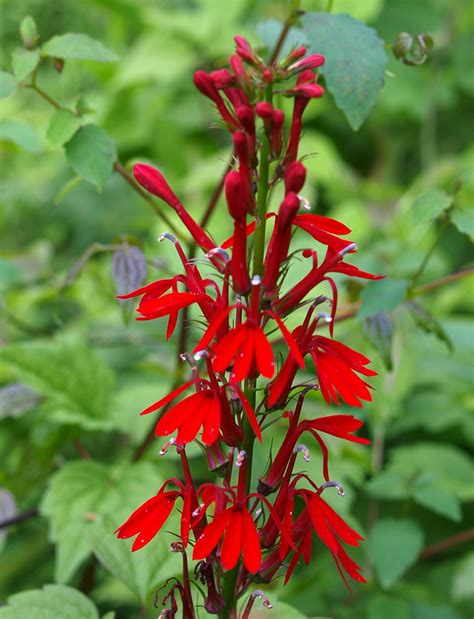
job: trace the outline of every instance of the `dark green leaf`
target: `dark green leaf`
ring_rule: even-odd
[[[387,470],[378,474],[369,481],[364,489],[372,496],[382,499],[402,500],[409,496],[409,491],[406,479],[401,475],[395,472]]]
[[[369,553],[380,582],[384,588],[389,588],[415,563],[423,544],[423,531],[415,521],[409,520],[382,519],[378,521],[369,534]]]
[[[118,60],[118,57],[104,46],[101,42],[95,40],[84,34],[72,33],[68,33],[63,35],[57,35],[53,37],[42,46],[42,51],[45,55],[56,58],[66,59],[91,60],[101,62],[113,62]]]
[[[14,49],[12,56],[12,66],[14,75],[17,81],[22,81],[32,73],[36,68],[40,59],[40,52],[38,49],[32,50],[21,48]]]
[[[35,129],[27,123],[19,120],[6,120],[0,122],[0,141],[4,141],[12,143],[22,149],[32,153],[39,153],[42,149],[42,141]]]
[[[432,188],[424,191],[418,195],[413,204],[411,209],[412,217],[412,221],[414,225],[425,223],[438,217],[447,209],[451,206],[453,198],[444,191],[436,188]]]
[[[365,319],[381,312],[386,312],[394,309],[403,301],[407,287],[407,282],[404,280],[396,280],[385,278],[385,279],[373,281],[368,284],[361,294],[361,305],[357,314],[359,319]]]
[[[58,585],[45,585],[42,590],[34,590],[24,591],[8,598],[8,605],[0,609],[0,619],[98,619],[99,615],[95,606],[89,598],[79,591],[70,587]]]
[[[453,597],[456,601],[468,599],[474,600],[474,552],[470,552],[466,557],[462,559],[454,574],[452,585],[452,591]]]
[[[81,123],[79,118],[69,110],[61,109],[54,112],[51,118],[49,126],[46,133],[47,140],[51,145],[56,147],[61,146],[69,140],[79,128]]]
[[[116,157],[116,151],[114,142],[102,128],[94,125],[87,125],[80,128],[65,146],[66,154],[68,161],[78,175],[96,185],[97,189],[101,189],[112,173],[113,167]]]
[[[393,329],[393,323],[389,315],[383,311],[369,317],[364,320],[364,331],[367,337],[374,347],[379,353],[387,369],[392,369],[392,351]]]
[[[12,94],[16,88],[17,84],[14,76],[9,73],[4,71],[0,71],[0,99],[5,98]]]
[[[413,500],[420,505],[453,521],[459,522],[461,518],[461,509],[459,499],[454,495],[439,487],[435,483],[421,480],[415,484],[413,490]]]
[[[324,54],[326,62],[320,70],[325,77],[327,85],[337,104],[343,111],[354,131],[359,128],[376,102],[378,93],[384,82],[384,74],[387,57],[384,47],[384,42],[377,35],[376,31],[346,14],[308,13],[302,19],[303,29],[307,36],[312,52]]]
[[[462,619],[460,614],[448,606],[439,606],[435,607],[426,605],[415,601],[412,606],[412,619]]]
[[[371,599],[368,605],[368,615],[367,619],[411,619],[411,613],[408,603],[401,599],[382,595],[377,595]]]
[[[435,316],[432,315],[426,308],[416,301],[411,301],[406,305],[417,326],[427,333],[434,334],[438,339],[446,344],[448,350],[452,352],[454,348],[452,342],[440,323]]]

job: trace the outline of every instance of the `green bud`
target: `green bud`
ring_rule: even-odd
[[[23,44],[26,49],[33,49],[36,47],[39,40],[39,35],[36,23],[31,16],[27,16],[21,21],[20,26],[20,33]]]

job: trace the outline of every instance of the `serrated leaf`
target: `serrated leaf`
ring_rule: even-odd
[[[32,153],[39,153],[42,149],[42,142],[37,132],[32,126],[25,122],[17,120],[6,120],[0,122],[0,141],[4,141],[12,143],[22,149]]]
[[[454,349],[453,344],[443,327],[436,317],[431,314],[426,308],[416,301],[407,302],[407,307],[417,326],[427,333],[433,334],[441,341],[445,343],[451,353]]]
[[[364,330],[365,334],[373,346],[379,353],[387,369],[392,370],[392,351],[393,329],[393,323],[389,315],[385,312],[381,312],[369,317],[364,320]]]
[[[383,595],[377,595],[371,599],[367,607],[368,613],[367,619],[394,619],[411,619],[411,614],[409,606],[404,600]]]
[[[110,404],[114,386],[114,375],[105,362],[86,344],[74,341],[54,342],[37,342],[0,347],[0,361],[14,369],[22,381],[32,387],[45,396],[50,418],[65,424],[74,424],[90,430],[111,428],[113,421],[110,417]]]
[[[16,88],[17,84],[16,80],[15,80],[14,76],[9,73],[4,71],[0,71],[0,99],[5,98],[12,94]]]
[[[118,56],[109,50],[100,42],[84,34],[76,33],[69,33],[62,35],[56,35],[46,42],[42,47],[43,54],[51,57],[64,59],[91,60],[101,62],[114,62],[118,60]]]
[[[32,50],[21,48],[16,48],[12,54],[12,66],[14,75],[17,81],[21,81],[30,75],[36,68],[40,59],[40,51],[37,49]]]
[[[83,178],[95,184],[98,189],[101,189],[112,173],[113,167],[116,157],[116,150],[114,142],[102,128],[94,125],[85,125],[78,130],[72,138],[65,146],[66,156],[70,164],[76,173]]]
[[[58,582],[68,582],[79,566],[93,551],[87,530],[98,517],[111,514],[121,524],[132,511],[156,492],[161,485],[162,481],[151,464],[145,462],[125,467],[113,473],[106,465],[97,462],[80,460],[69,462],[50,478],[50,483],[41,503],[40,510],[43,515],[49,518],[50,537],[57,545],[57,556],[55,578]],[[107,533],[112,537],[114,528]]]
[[[384,74],[387,57],[384,47],[384,41],[378,37],[376,31],[347,14],[332,14],[315,12],[306,14],[302,19],[303,29],[307,36],[312,52],[323,54],[327,60],[320,70],[325,77],[328,88],[334,97],[336,104],[345,114],[352,128],[358,130],[377,100],[378,93],[384,82]]]
[[[461,520],[461,509],[459,500],[456,496],[437,486],[433,483],[420,482],[415,484],[413,491],[413,500],[420,505],[451,520],[458,522]]]
[[[403,301],[408,283],[404,280],[397,280],[386,278],[384,279],[370,282],[364,289],[361,294],[361,304],[357,315],[359,319],[365,319],[381,312],[386,312],[394,309]]]
[[[29,590],[8,597],[8,606],[0,608],[0,619],[59,619],[99,619],[99,613],[92,601],[79,591],[70,587],[58,585],[45,585],[42,590]]]
[[[438,217],[447,209],[451,206],[453,198],[449,194],[442,190],[435,188],[431,188],[424,191],[416,197],[411,208],[412,223],[415,225],[424,224]]]
[[[389,588],[415,563],[423,545],[423,531],[415,521],[409,520],[381,519],[377,522],[371,531],[369,537],[369,554],[382,587]]]
[[[61,146],[69,140],[70,140],[80,126],[81,122],[79,118],[69,110],[63,109],[59,109],[54,112],[51,118],[49,126],[46,133],[46,138],[51,145],[55,147]]]

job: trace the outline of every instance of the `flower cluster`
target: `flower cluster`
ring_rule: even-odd
[[[229,607],[257,581],[266,583],[282,572],[287,582],[300,560],[311,561],[313,534],[328,548],[343,579],[365,580],[344,546],[357,546],[363,538],[343,521],[322,496],[327,487],[343,488],[331,479],[325,434],[361,444],[369,441],[354,434],[363,424],[352,415],[336,414],[307,420],[302,413],[305,397],[310,390],[319,389],[326,403],[359,407],[371,398],[369,358],[333,338],[338,295],[334,274],[367,279],[378,278],[345,261],[358,248],[347,236],[351,231],[342,222],[309,212],[309,202],[302,196],[307,170],[298,157],[303,112],[311,100],[324,95],[315,71],[325,59],[298,46],[283,60],[267,65],[243,37],[236,37],[236,54],[230,57],[229,69],[195,73],[194,82],[199,91],[213,102],[233,141],[234,159],[223,183],[228,210],[233,226],[233,236],[217,243],[191,216],[158,170],[142,163],[134,167],[135,178],[144,188],[172,207],[206,258],[203,262],[189,259],[178,240],[166,232],[162,237],[173,242],[182,264],[182,273],[154,282],[121,298],[139,297],[138,320],[167,319],[166,337],[170,338],[185,307],[205,321],[205,330],[192,351],[180,351],[191,367],[189,380],[142,412],[143,416],[159,411],[155,435],[167,438],[161,453],[173,446],[181,457],[183,479],[169,479],[155,495],[135,511],[117,531],[119,538],[135,537],[132,550],[138,550],[154,538],[174,510],[180,514],[179,542],[172,546],[182,552],[186,564],[186,547],[192,546],[192,559],[197,561],[195,576],[207,587],[206,610],[229,617]],[[265,429],[277,422],[287,433],[257,481],[252,466],[253,440],[263,441]],[[197,440],[205,450],[212,480],[196,485],[187,462],[186,445]],[[315,441],[322,454],[321,480],[312,480],[306,473],[296,471],[298,453],[307,461],[309,449],[299,440]],[[175,584],[166,598],[171,605],[164,616],[175,616],[177,591],[181,595],[184,615],[193,617],[189,586],[184,582]],[[293,99],[292,115],[286,124],[284,112],[273,104],[275,94]],[[291,283],[291,267],[294,259],[306,261],[308,273],[299,281]],[[289,248],[296,231],[307,236],[307,249],[294,251]],[[268,212],[271,195],[280,190],[282,195],[277,212]],[[275,353],[277,343],[286,347],[286,358],[278,360]],[[299,372],[303,368],[315,378],[302,383]],[[290,315],[295,328],[286,326]],[[329,331],[321,336],[321,327]]]

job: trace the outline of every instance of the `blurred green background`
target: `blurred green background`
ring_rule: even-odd
[[[279,579],[267,592],[276,609],[261,616],[390,619],[468,619],[474,615],[473,465],[474,426],[472,386],[472,277],[441,279],[472,266],[472,210],[474,190],[473,108],[474,104],[474,4],[459,0],[334,0],[332,14],[347,13],[374,28],[387,45],[385,84],[363,126],[355,133],[330,94],[309,105],[301,153],[311,153],[306,194],[316,211],[342,220],[353,229],[360,267],[388,275],[389,287],[361,293],[359,283],[343,286],[339,308],[353,316],[336,326],[336,337],[370,355],[378,372],[374,402],[362,411],[373,446],[368,448],[331,441],[332,476],[346,487],[346,498],[330,497],[332,504],[369,539],[354,557],[363,564],[369,584],[347,592],[325,547],[317,547],[312,565],[299,571],[285,588]],[[37,508],[41,513],[0,531],[0,605],[15,593],[57,582],[81,589],[107,618],[156,617],[152,596],[167,577],[179,572],[177,557],[167,552],[171,538],[166,533],[132,558],[125,542],[116,542],[110,532],[176,469],[176,456],[158,457],[159,440],[132,466],[129,462],[149,430],[149,420],[136,414],[170,388],[177,341],[165,342],[161,322],[135,323],[129,319],[134,308],[113,298],[120,286],[135,281],[146,267],[148,282],[174,270],[177,262],[169,244],[156,242],[166,225],[119,174],[111,174],[100,191],[91,183],[77,178],[58,140],[51,139],[52,106],[31,89],[20,87],[0,103],[1,208],[0,225],[0,522]],[[49,61],[38,71],[38,85],[64,106],[84,110],[85,120],[106,130],[126,168],[135,160],[154,161],[195,216],[200,218],[230,156],[230,136],[216,127],[214,110],[192,85],[193,70],[218,68],[233,51],[233,35],[246,35],[255,46],[272,45],[288,12],[288,2],[271,0],[2,0],[1,69],[11,72],[11,55],[21,44],[18,25],[27,14],[35,18],[42,42],[65,32],[86,33],[120,57],[117,62],[66,60],[60,74]],[[432,34],[434,47],[425,63],[412,67],[395,60],[390,45],[400,32]],[[213,236],[222,241],[230,231],[225,205],[220,201],[207,226]],[[198,447],[190,450],[196,477],[205,480],[207,473]],[[97,611],[79,596],[77,610],[73,617],[98,617]],[[317,395],[307,405],[308,416],[329,411]],[[326,11],[328,2],[303,0],[304,11]],[[320,460],[313,446],[309,471],[320,479]],[[437,244],[419,278],[414,277],[437,239]],[[257,452],[257,468],[263,472],[267,454]],[[353,312],[361,297],[367,320]],[[16,619],[36,614],[18,607]],[[130,259],[130,244],[142,250]],[[307,267],[291,271],[295,280]]]

